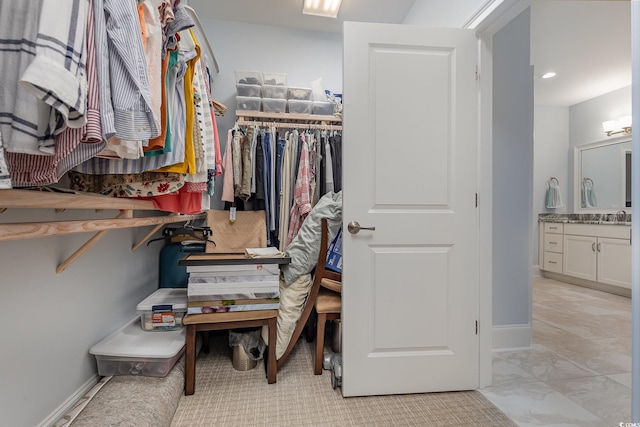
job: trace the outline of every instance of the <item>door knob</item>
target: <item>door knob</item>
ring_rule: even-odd
[[[360,230],[366,230],[375,231],[375,227],[363,227],[356,221],[351,221],[348,225],[348,229],[349,233],[353,234],[357,234]]]

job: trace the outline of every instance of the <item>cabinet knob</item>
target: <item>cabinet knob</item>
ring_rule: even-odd
[[[596,250],[595,246],[596,244],[594,241],[592,244],[592,251],[595,252]]]

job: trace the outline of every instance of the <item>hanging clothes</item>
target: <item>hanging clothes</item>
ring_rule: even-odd
[[[300,154],[298,172],[293,193],[293,205],[291,209],[289,229],[285,246],[288,246],[297,234],[304,220],[312,208],[311,204],[310,183],[311,177],[309,155],[309,148],[303,133],[301,135]]]
[[[6,152],[40,155],[50,155],[54,153],[54,136],[68,127],[77,128],[86,124],[86,52],[84,46],[88,6],[86,1],[74,0],[61,4],[56,0],[26,1],[8,1],[0,3],[0,77],[0,130]],[[12,166],[10,160],[8,166],[11,172]]]
[[[55,137],[55,149],[53,155],[47,156],[22,153],[7,153],[7,158],[11,166],[11,174],[14,185],[19,187],[48,185],[57,183],[65,173],[78,163],[93,157],[104,147],[100,108],[98,74],[96,56],[94,6],[89,2],[87,14],[86,37],[87,42],[86,59],[87,93],[87,123],[79,128],[67,128]]]

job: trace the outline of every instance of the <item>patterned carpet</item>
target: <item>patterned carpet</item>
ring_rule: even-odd
[[[236,371],[232,366],[231,353],[224,335],[212,335],[212,348],[209,354],[200,353],[196,365],[196,390],[193,396],[182,396],[172,423],[172,427],[221,426],[489,426],[516,426],[511,420],[477,391],[343,398],[339,389],[331,389],[331,373],[326,371],[320,376],[313,375],[312,360],[312,345],[301,338],[294,351],[278,374],[276,384],[267,384],[262,360],[254,369],[247,371]]]

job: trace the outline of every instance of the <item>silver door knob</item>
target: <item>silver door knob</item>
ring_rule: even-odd
[[[348,229],[349,233],[353,234],[357,234],[360,230],[366,230],[375,231],[375,227],[361,227],[359,223],[356,221],[351,221],[348,225]]]

